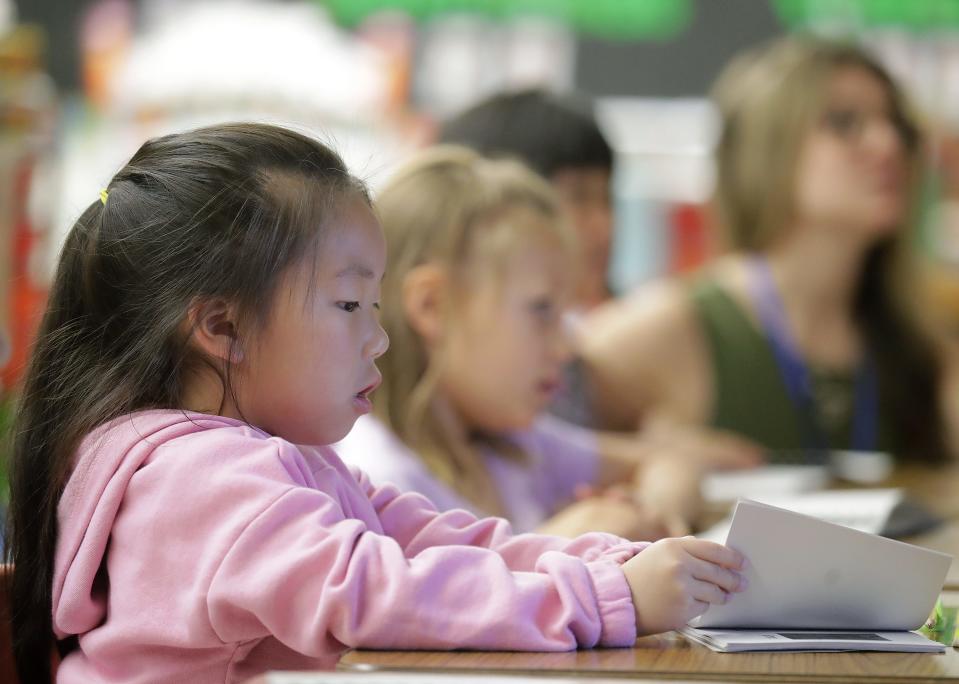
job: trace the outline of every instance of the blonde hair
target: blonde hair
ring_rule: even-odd
[[[824,105],[829,81],[838,69],[851,66],[864,70],[881,82],[890,99],[893,119],[899,126],[913,166],[913,179],[917,181],[919,162],[917,128],[900,90],[883,67],[865,51],[853,44],[805,36],[780,39],[746,52],[734,59],[718,78],[713,90],[713,98],[721,116],[722,128],[716,152],[717,180],[714,201],[730,247],[742,250],[762,250],[783,233],[795,212],[796,171],[801,150]]]
[[[716,154],[718,180],[713,201],[729,247],[737,251],[762,252],[786,232],[795,216],[796,171],[802,149],[825,104],[829,82],[838,70],[850,67],[861,69],[875,77],[884,87],[891,103],[891,115],[900,132],[911,167],[910,180],[911,208],[900,227],[869,248],[858,285],[853,314],[872,351],[878,366],[884,416],[895,416],[903,444],[897,446],[905,456],[937,462],[946,455],[945,431],[936,401],[941,380],[941,365],[918,305],[908,223],[914,219],[922,161],[918,127],[898,86],[877,60],[853,44],[801,35],[777,40],[735,58],[718,78],[712,94],[723,122]]]
[[[461,146],[440,146],[423,152],[397,172],[377,197],[376,208],[385,232],[390,263],[382,286],[382,324],[391,339],[391,350],[379,362],[384,381],[377,394],[375,412],[426,464],[435,475],[474,502],[473,490],[467,487],[480,465],[467,455],[467,445],[455,443],[435,415],[435,401],[445,360],[442,348],[428,354],[423,340],[408,322],[402,301],[405,279],[412,269],[427,263],[439,264],[447,274],[449,287],[442,315],[445,321],[455,324],[457,303],[468,297],[479,279],[494,283],[519,245],[534,240],[550,240],[566,253],[572,266],[574,237],[547,182],[515,160],[489,160]],[[499,451],[517,454],[499,442]],[[496,442],[499,437],[487,434],[486,439]]]

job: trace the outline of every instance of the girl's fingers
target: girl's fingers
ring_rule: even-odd
[[[723,470],[729,470],[753,468],[763,464],[765,459],[762,451],[750,448],[745,448],[735,445],[718,452],[714,452],[714,457],[712,464],[716,469]]]
[[[693,599],[715,605],[721,605],[726,603],[729,599],[729,594],[713,583],[694,579],[690,583],[690,594]]]
[[[696,558],[691,558],[691,569],[693,578],[716,585],[725,591],[731,593],[742,591],[746,588],[746,580],[743,576],[736,572],[713,563]]]
[[[683,545],[687,552],[694,557],[732,569],[739,570],[746,568],[746,559],[742,554],[728,547],[712,542],[691,537],[682,538]]]
[[[708,602],[697,600],[693,600],[691,609],[685,617],[686,622],[706,612],[710,605]]]
[[[575,486],[574,491],[574,500],[578,501],[592,497],[597,493],[596,489],[591,485],[582,483]]]
[[[625,503],[637,504],[637,500],[633,489],[622,485],[614,485],[607,488],[601,492],[602,496],[609,499]]]
[[[667,531],[668,536],[678,537],[686,535],[690,533],[689,523],[680,514],[670,515],[664,516],[664,525]]]

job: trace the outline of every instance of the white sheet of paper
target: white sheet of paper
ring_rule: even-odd
[[[896,506],[903,500],[903,491],[897,488],[863,489],[827,490],[796,494],[780,494],[756,496],[751,499],[764,504],[792,511],[874,534],[879,534],[884,528]],[[696,536],[720,543],[725,542],[731,523],[731,515]]]
[[[882,651],[940,653],[945,651],[945,646],[912,631],[900,632],[860,632],[846,631],[830,632],[799,630],[708,630],[687,627],[679,631],[682,635],[715,651],[722,652],[766,651],[803,651],[814,652],[837,651]]]
[[[916,629],[925,621],[940,591],[951,561],[949,555],[869,534],[797,513],[751,501],[738,501],[725,544],[743,553],[750,561],[745,574],[750,586],[743,592],[733,595],[727,604],[711,606],[706,613],[689,624],[697,628],[904,631]]]
[[[773,464],[754,468],[710,473],[703,479],[702,490],[704,499],[709,502],[732,502],[742,498],[754,499],[762,496],[783,495],[820,490],[829,485],[831,478],[829,470],[826,466]]]

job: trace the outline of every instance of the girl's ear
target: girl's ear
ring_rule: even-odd
[[[445,270],[437,264],[427,263],[411,269],[404,278],[402,288],[402,304],[405,316],[411,327],[423,340],[428,347],[438,345],[443,334],[444,309],[446,293],[447,277]]]
[[[209,357],[233,364],[241,362],[244,357],[238,336],[238,324],[234,309],[227,301],[221,298],[196,299],[188,310],[188,320],[192,333],[192,341]]]

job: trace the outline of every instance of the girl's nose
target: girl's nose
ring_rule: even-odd
[[[553,360],[559,364],[564,364],[572,360],[574,344],[573,335],[567,323],[563,322],[558,325],[556,330],[552,337],[551,354]]]
[[[864,133],[865,141],[872,152],[885,157],[893,156],[898,157],[904,153],[906,146],[902,131],[895,121],[885,117],[877,117],[868,124]]]
[[[373,337],[368,345],[367,352],[370,358],[376,359],[384,354],[389,347],[389,337],[381,325],[376,321]]]

